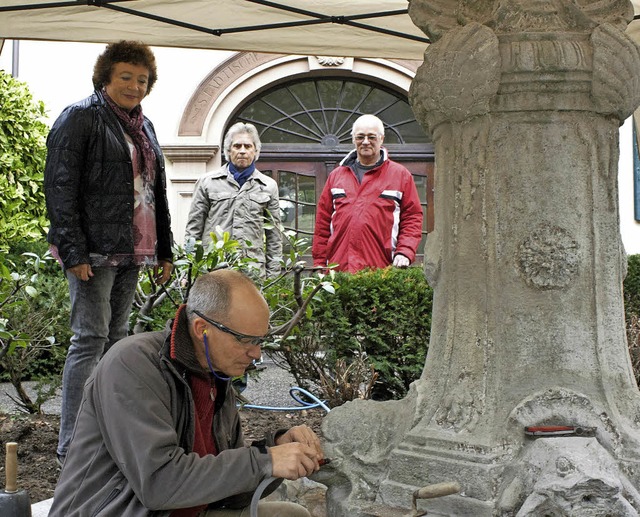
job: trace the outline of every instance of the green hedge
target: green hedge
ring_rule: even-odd
[[[45,140],[49,129],[43,122],[46,116],[44,104],[34,99],[26,84],[14,78],[5,71],[0,70],[0,193],[0,250],[7,251],[15,242],[28,241],[37,241],[43,239],[48,223],[46,216],[43,175],[46,153]]]
[[[624,297],[625,311],[628,321],[631,315],[640,315],[640,254],[628,256],[628,265],[627,274],[623,284],[624,290]]]
[[[323,293],[313,306],[313,315],[303,324],[299,339],[313,335],[320,340],[320,347],[330,364],[341,358],[353,358],[354,354],[364,352],[378,374],[378,380],[374,388],[373,396],[377,399],[400,398],[406,393],[410,383],[419,377],[423,369],[430,336],[432,299],[432,291],[421,268],[398,269],[389,267],[384,269],[366,270],[353,274],[337,273],[335,279],[338,287],[335,294]]]

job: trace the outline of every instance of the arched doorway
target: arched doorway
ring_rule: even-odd
[[[423,242],[419,249],[420,259],[427,233],[432,229],[433,171],[433,149],[415,118],[404,94],[384,84],[358,78],[337,75],[314,77],[298,78],[273,86],[246,100],[229,118],[227,126],[239,121],[252,123],[258,128],[263,146],[258,164],[260,170],[274,177],[280,186],[281,217],[286,228],[295,231],[297,238],[304,237],[311,243],[315,222],[316,202],[330,172],[353,147],[350,133],[353,122],[362,114],[371,113],[381,118],[385,125],[385,145],[393,160],[400,162],[412,172],[418,189],[425,214],[423,225]]]

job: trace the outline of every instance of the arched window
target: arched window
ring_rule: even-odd
[[[427,138],[415,118],[405,95],[380,86],[353,79],[329,78],[314,78],[277,86],[241,107],[235,118],[255,125],[260,132],[263,144],[318,144],[332,148],[339,144],[351,144],[350,130],[353,123],[362,114],[374,114],[385,122],[385,144],[427,143]]]

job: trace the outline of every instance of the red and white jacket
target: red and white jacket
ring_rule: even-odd
[[[405,167],[388,159],[387,151],[382,147],[383,159],[382,164],[365,173],[360,184],[352,167],[356,158],[356,150],[352,151],[329,176],[318,203],[312,250],[313,262],[317,267],[335,263],[339,264],[336,270],[354,272],[368,267],[382,268],[391,264],[395,255],[402,254],[413,263],[421,237],[423,213],[415,183],[411,174]]]

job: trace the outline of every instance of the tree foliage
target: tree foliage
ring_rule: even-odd
[[[26,85],[0,69],[0,249],[8,250],[12,243],[18,241],[34,241],[41,240],[45,234],[48,223],[46,216],[43,173],[46,155],[46,136],[49,130],[44,122],[45,110],[43,102],[34,100]]]

